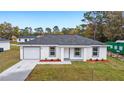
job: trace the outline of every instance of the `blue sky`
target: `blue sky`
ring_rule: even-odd
[[[81,20],[83,17],[83,13],[85,12],[79,11],[50,11],[52,12],[48,11],[24,11],[26,12],[22,11],[0,11],[0,23],[1,23],[5,21],[10,23],[15,26],[19,26],[20,28],[29,27],[35,28],[36,27],[43,27],[45,29],[47,27],[53,28],[53,27],[57,25],[58,26],[61,28],[64,27],[76,27],[76,25],[78,25],[82,24]]]

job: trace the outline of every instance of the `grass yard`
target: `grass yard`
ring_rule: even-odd
[[[89,63],[83,62],[85,63],[79,62],[73,62],[73,64],[71,65],[37,65],[33,71],[28,77],[26,80],[40,80],[38,81],[43,80],[53,81],[60,80],[68,81],[75,80],[73,81],[82,80],[88,80],[86,81],[91,80],[89,81],[95,80],[93,81],[98,80],[103,80],[101,81],[108,80],[124,80],[124,62],[122,62],[119,60],[115,58],[108,57],[109,60],[111,60],[111,62],[105,63]]]
[[[4,52],[0,52],[0,72],[1,72],[13,65],[18,62],[19,62],[19,47],[15,46],[12,46],[10,50]]]

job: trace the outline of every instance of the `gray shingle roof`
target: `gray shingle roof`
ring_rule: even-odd
[[[97,41],[90,39],[77,35],[45,35],[43,36],[30,41],[23,43],[20,44],[34,44],[49,45],[104,45],[104,44],[98,41]]]
[[[0,41],[10,41],[4,38],[0,38]]]
[[[36,38],[36,36],[19,36],[19,38]]]

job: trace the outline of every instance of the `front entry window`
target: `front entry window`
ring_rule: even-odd
[[[49,53],[50,56],[55,56],[56,54],[55,50],[56,52],[55,47],[50,47],[50,52],[49,50],[50,55]]]
[[[74,51],[74,56],[76,57],[80,57],[81,55],[81,48],[75,48]]]
[[[93,56],[99,56],[99,47],[93,47]]]

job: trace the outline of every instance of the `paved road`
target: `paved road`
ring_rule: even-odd
[[[8,69],[1,73],[0,74],[0,81],[24,81],[34,68],[36,66],[37,62],[36,60],[24,60],[22,61],[21,61],[18,63],[14,65]]]

